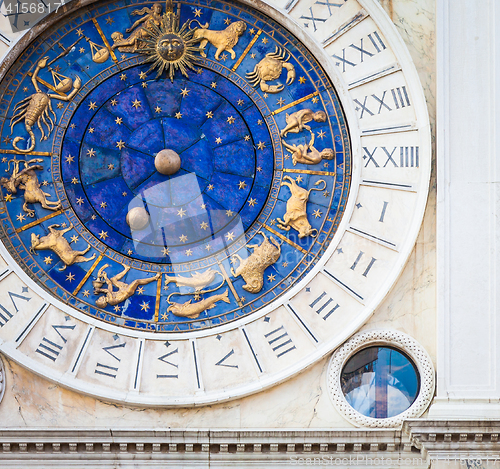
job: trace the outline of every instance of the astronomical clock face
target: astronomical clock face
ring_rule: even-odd
[[[423,213],[429,175],[429,135],[422,93],[406,52],[383,13],[372,1],[316,2],[305,0],[275,6],[289,9],[286,16],[265,3],[186,0],[153,4],[120,1],[95,3],[54,15],[33,42],[25,42],[23,51],[8,55],[8,67],[0,84],[1,176],[0,234],[5,262],[0,277],[0,350],[31,369],[70,388],[108,399],[146,405],[185,405],[233,398],[263,389],[294,374],[335,348],[364,322],[395,281],[413,245]]]

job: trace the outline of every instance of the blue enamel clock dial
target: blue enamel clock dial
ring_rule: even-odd
[[[86,129],[68,129],[63,146],[62,176],[68,198],[78,217],[97,238],[104,232],[104,244],[126,255],[132,249],[136,258],[148,262],[173,263],[187,263],[205,258],[207,252],[213,253],[225,248],[224,235],[232,230],[248,230],[264,206],[272,183],[274,162],[270,134],[257,107],[237,86],[223,80],[219,90],[220,76],[208,70],[192,74],[190,79],[179,78],[172,83],[168,79],[140,80],[139,75],[149,68],[138,66],[127,71],[125,80],[121,81],[122,89],[111,96],[88,118],[88,107],[82,106],[69,122],[90,121]],[[181,169],[173,175],[163,175],[155,168],[155,156],[164,149],[174,150],[180,157]],[[141,230],[132,230],[125,220],[132,207],[145,207],[152,221]],[[88,102],[97,102],[102,92],[101,87],[88,97]],[[71,154],[78,155],[78,161],[67,160]],[[256,149],[260,141],[266,148]],[[166,245],[169,254],[162,254]],[[75,177],[79,183],[71,184]],[[135,101],[138,106],[130,108]]]
[[[159,332],[186,331],[215,327],[257,311],[276,300],[305,277],[331,243],[345,208],[351,180],[351,155],[346,121],[334,88],[313,56],[283,27],[250,8],[234,2],[213,2],[208,6],[194,0],[183,0],[173,5],[119,2],[101,3],[60,22],[29,46],[0,83],[2,210],[0,214],[2,240],[21,267],[55,297],[86,314],[120,326]]]

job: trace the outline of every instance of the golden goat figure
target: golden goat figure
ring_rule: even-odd
[[[60,201],[48,201],[46,198],[52,196],[43,191],[40,186],[35,170],[43,170],[42,166],[38,164],[32,165],[34,163],[42,163],[42,159],[37,158],[29,161],[19,160],[13,159],[8,162],[8,168],[6,172],[10,171],[10,164],[13,163],[13,172],[10,178],[2,177],[0,180],[0,184],[4,187],[11,193],[15,194],[19,188],[24,190],[24,199],[23,210],[31,217],[35,217],[35,211],[28,208],[27,204],[39,203],[46,209],[55,211],[60,209],[62,205]],[[19,170],[20,163],[24,163],[25,169]]]

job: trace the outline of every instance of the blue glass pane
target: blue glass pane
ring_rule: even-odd
[[[359,352],[349,359],[342,372],[341,379],[342,390],[347,401],[355,410],[368,417],[377,418],[389,418],[404,412],[412,405],[418,394],[420,385],[418,372],[415,365],[406,355],[399,351],[388,347],[369,347]]]

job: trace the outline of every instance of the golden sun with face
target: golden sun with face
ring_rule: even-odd
[[[183,75],[187,77],[187,68],[194,69],[194,63],[196,59],[195,52],[199,52],[200,48],[193,45],[196,41],[192,38],[194,31],[189,28],[189,22],[185,23],[179,31],[179,19],[173,12],[172,4],[167,1],[167,6],[166,11],[159,26],[152,22],[147,25],[149,36],[141,40],[146,45],[137,52],[143,53],[150,56],[145,62],[154,62],[151,66],[150,70],[158,70],[157,74],[157,78],[161,76],[166,70],[172,82],[178,69]]]

